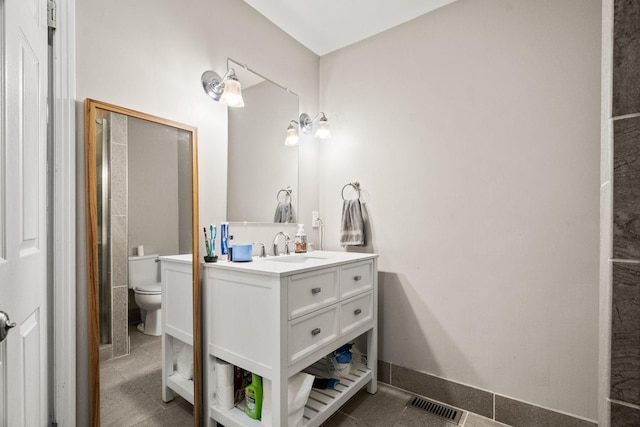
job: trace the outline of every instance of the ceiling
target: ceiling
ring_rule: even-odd
[[[428,12],[450,3],[456,0],[262,0],[243,0],[295,39],[318,55],[321,56],[399,25]]]

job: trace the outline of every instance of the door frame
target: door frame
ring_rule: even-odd
[[[52,284],[53,288],[53,318],[54,338],[50,337],[53,341],[53,372],[54,396],[49,396],[51,408],[59,425],[76,425],[76,229],[76,55],[75,9],[76,0],[57,0],[57,27],[53,36],[54,61],[53,65],[54,77],[49,83],[53,85],[54,125],[54,149],[53,222],[53,254],[54,258]]]
[[[76,69],[75,50],[75,0],[56,0],[58,4],[57,14],[58,25],[53,38],[55,54],[53,61],[54,79],[50,79],[50,83],[53,87],[54,123],[53,146],[54,144],[53,231],[55,235],[53,250],[56,255],[54,260],[53,277],[46,277],[47,281],[52,281],[46,286],[52,286],[52,300],[46,303],[53,308],[54,327],[56,332],[55,339],[49,337],[48,341],[53,343],[52,351],[48,357],[53,356],[54,366],[47,379],[55,384],[53,395],[47,395],[50,416],[54,415],[59,425],[76,425],[76,330],[76,281],[75,274],[76,182],[75,143],[76,137],[75,124],[76,108],[75,103]],[[0,31],[0,96],[5,97],[5,37]],[[0,21],[4,22],[4,0],[0,0]],[[4,115],[0,119],[0,132],[4,136]]]

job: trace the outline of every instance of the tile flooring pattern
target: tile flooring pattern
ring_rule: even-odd
[[[130,355],[115,359],[100,362],[101,404],[101,425],[105,427],[160,426],[170,426],[174,427],[185,426],[192,427],[194,423],[193,406],[178,395],[173,401],[166,403],[162,401],[161,394],[162,381],[161,374],[161,338],[146,335],[139,332],[135,326],[129,326],[130,346]]]
[[[192,427],[194,422],[192,405],[177,395],[173,402],[163,403],[161,396],[161,338],[141,334],[136,328],[130,328],[131,351],[129,356],[101,362],[101,425],[107,427],[138,427],[143,426]],[[378,392],[372,396],[364,390],[360,391],[325,423],[322,427],[452,427],[456,425],[446,420],[407,405],[414,395],[379,382]],[[461,426],[466,427],[502,427],[506,425],[465,411],[461,419]]]

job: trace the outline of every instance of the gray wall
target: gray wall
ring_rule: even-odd
[[[145,254],[173,255],[179,253],[179,212],[178,135],[177,129],[138,119],[129,119],[128,165],[129,177],[129,255],[137,255],[136,247],[143,244]],[[188,230],[189,239],[192,233]]]
[[[380,253],[380,358],[385,361],[591,420],[597,419],[598,325],[598,209],[599,200],[600,2],[579,0],[460,0],[410,22],[321,58],[320,106],[331,122],[333,139],[321,142],[320,211],[327,228],[324,247],[337,250],[343,185],[357,179],[361,184],[371,223],[368,250]]]

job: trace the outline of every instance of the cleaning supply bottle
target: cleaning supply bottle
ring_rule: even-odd
[[[253,373],[252,374],[251,383],[245,387],[245,413],[251,418],[257,420],[261,418],[262,404],[263,396],[262,381],[261,377]]]
[[[295,236],[295,252],[298,253],[306,253],[307,251],[307,237],[304,231],[304,224],[298,224],[298,228],[299,227]]]

